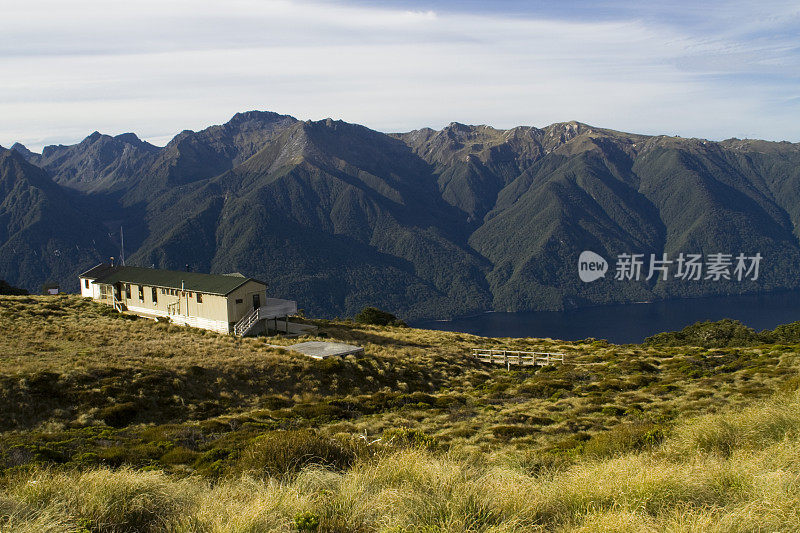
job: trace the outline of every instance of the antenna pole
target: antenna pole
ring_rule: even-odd
[[[123,228],[122,225],[120,229],[121,241],[121,260],[122,266],[125,266],[124,251],[124,235]]]

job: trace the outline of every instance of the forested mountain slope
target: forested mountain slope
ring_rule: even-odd
[[[77,290],[75,274],[100,257],[119,254],[118,227],[123,227],[129,264],[219,272],[240,271],[270,281],[272,294],[297,299],[306,312],[320,316],[350,315],[366,304],[381,306],[408,318],[443,317],[485,310],[532,310],[664,298],[792,289],[800,285],[800,144],[731,139],[723,142],[623,133],[572,122],[504,130],[453,123],[439,131],[427,129],[388,135],[342,121],[305,122],[271,112],[238,113],[226,124],[180,134],[161,149],[128,134],[112,137],[95,133],[77,145],[48,147],[38,155],[19,145],[3,152],[3,177],[0,245],[6,248],[25,223],[27,181],[33,179],[49,207],[38,209],[38,226],[24,235],[25,244],[38,251],[69,244],[75,252],[54,260],[29,252],[21,269],[17,260],[0,262],[0,278],[33,290],[47,278]],[[647,278],[647,263],[639,280],[614,280],[614,261],[619,254],[666,254],[672,261],[680,254],[762,254],[758,279],[702,280]],[[610,262],[605,278],[586,284],[577,275],[577,258],[583,250],[595,251]],[[68,231],[64,220],[81,219]],[[90,236],[94,246],[80,251]]]

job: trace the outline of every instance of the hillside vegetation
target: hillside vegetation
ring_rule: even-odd
[[[485,457],[435,453],[419,448],[387,452],[359,461],[343,471],[310,466],[285,483],[248,474],[212,484],[197,477],[171,477],[158,470],[149,471],[97,469],[60,471],[38,469],[6,479],[0,494],[0,519],[10,531],[98,531],[265,532],[269,531],[390,532],[417,531],[456,532],[604,531],[608,532],[715,531],[720,532],[797,531],[800,527],[800,470],[797,459],[800,446],[800,397],[795,392],[740,410],[690,419],[665,441],[644,451],[624,453],[608,459],[584,459],[559,467],[535,468],[519,454]]]
[[[352,316],[366,305],[376,305],[404,319],[443,318],[485,310],[524,311],[719,294],[739,294],[800,288],[800,144],[731,139],[723,142],[624,133],[574,122],[505,130],[453,123],[438,131],[423,129],[401,134],[386,134],[340,121],[300,121],[288,116],[256,111],[238,114],[225,124],[179,134],[161,149],[127,134],[112,137],[95,132],[74,146],[48,146],[38,155],[17,144],[12,150],[0,149],[0,278],[32,291],[48,280],[60,283],[63,290],[77,291],[77,274],[120,252],[123,227],[128,264],[219,273],[240,272],[269,281],[277,296],[298,300],[310,317]],[[647,280],[648,263],[639,281],[616,281],[613,276],[616,257],[624,253],[677,259],[678,254],[762,254],[758,279],[680,280],[674,263],[668,278]],[[610,261],[610,273],[589,285],[577,277],[577,259],[583,250],[592,250]]]
[[[0,527],[4,531],[550,531],[722,531],[797,530],[800,472],[796,458],[800,447],[799,346],[792,336],[776,344],[768,335],[736,345],[727,322],[701,326],[727,340],[722,348],[678,343],[679,333],[668,342],[616,346],[594,339],[573,343],[547,339],[485,339],[470,335],[336,321],[315,321],[325,339],[362,345],[364,356],[315,361],[274,346],[296,342],[281,338],[241,339],[119,315],[103,306],[71,296],[45,297],[0,297],[0,399]],[[483,365],[467,356],[476,345],[566,353],[564,366],[518,370]]]
[[[772,330],[766,330],[759,332],[742,324],[741,322],[729,319],[724,319],[716,322],[705,321],[690,325],[679,331],[660,333],[646,339],[644,344],[666,346],[685,346],[689,345],[710,348],[719,348],[731,346],[752,346],[762,344],[769,344],[782,343],[795,344],[800,343],[800,322],[781,325]]]
[[[28,291],[14,287],[10,285],[4,280],[0,279],[0,295],[27,295]]]

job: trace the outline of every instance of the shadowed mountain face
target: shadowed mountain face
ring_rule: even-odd
[[[78,246],[92,235],[94,255],[66,258],[57,267],[36,254],[25,259],[30,266],[20,270],[13,261],[0,263],[0,278],[33,290],[47,278],[77,291],[75,275],[96,257],[119,254],[118,229],[124,227],[128,264],[220,272],[240,271],[269,281],[273,295],[297,299],[309,314],[321,316],[351,315],[365,305],[377,305],[409,318],[446,317],[486,310],[537,310],[652,299],[790,289],[800,287],[800,145],[746,140],[711,141],[626,134],[574,122],[504,130],[454,123],[440,131],[427,129],[389,135],[339,121],[304,122],[270,112],[239,113],[228,123],[196,132],[184,131],[161,149],[128,134],[112,137],[95,133],[77,145],[49,147],[37,155],[18,145],[4,151],[0,216],[0,246],[5,247],[24,228],[26,243],[40,250],[56,236]],[[759,280],[646,280],[649,255],[758,253],[763,256]],[[586,284],[577,275],[578,255],[589,249],[610,260],[606,277]],[[622,253],[646,254],[642,280],[614,280],[614,260]],[[80,236],[59,235],[56,226],[80,217]],[[47,200],[35,220],[26,216],[27,206],[45,202],[26,198],[23,190]]]
[[[41,285],[50,281],[61,282],[65,288],[77,290],[77,282],[74,278],[75,273],[115,253],[117,247],[113,245],[101,221],[89,210],[82,207],[83,202],[58,186],[44,170],[29,163],[16,151],[0,149],[0,271],[11,285],[20,286],[37,293],[41,291]]]

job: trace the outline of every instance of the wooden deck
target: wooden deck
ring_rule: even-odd
[[[494,364],[501,364],[510,369],[511,365],[518,366],[546,366],[564,363],[565,354],[561,353],[517,351],[511,350],[480,348],[472,348],[472,356],[482,362]]]

